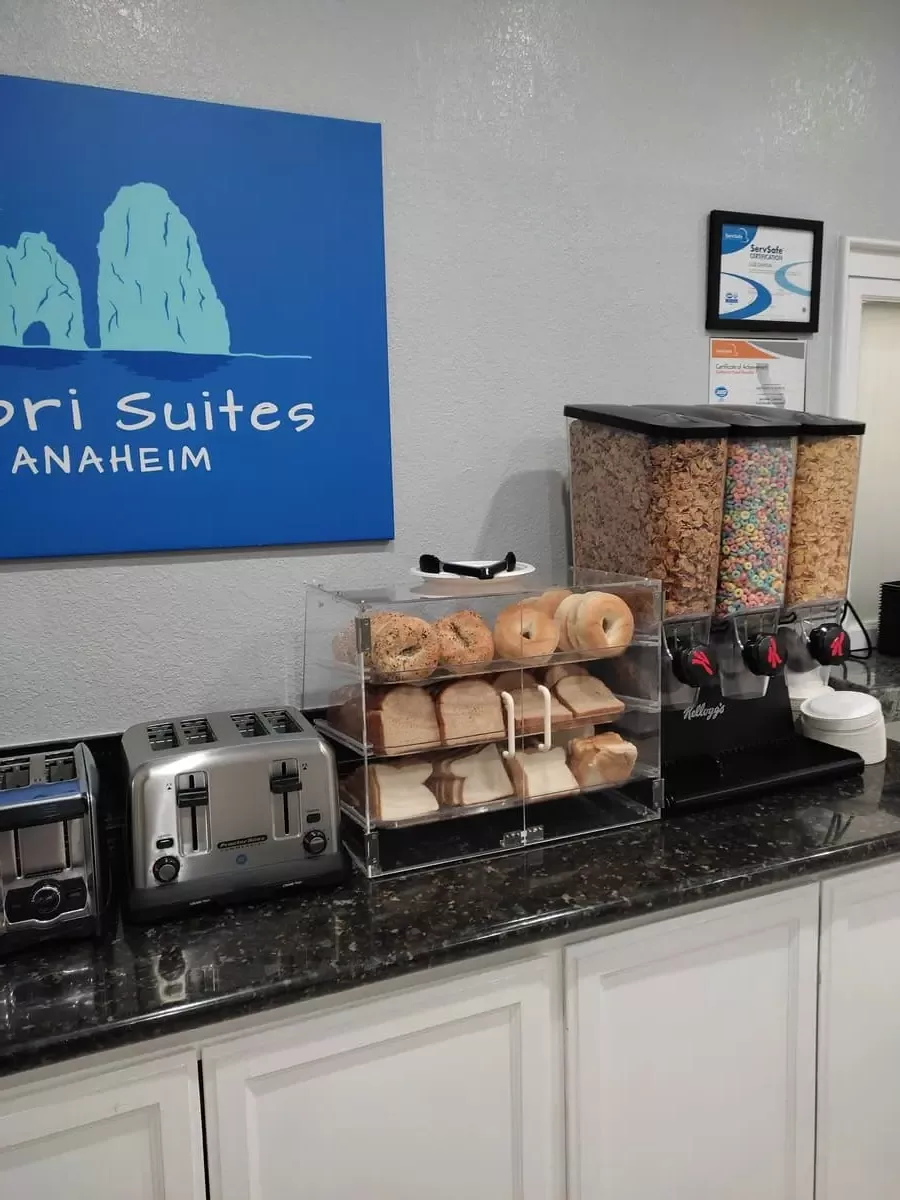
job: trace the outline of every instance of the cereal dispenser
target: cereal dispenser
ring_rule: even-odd
[[[573,559],[576,568],[632,572],[663,581],[665,595],[662,682],[663,703],[676,706],[692,702],[700,685],[716,677],[716,656],[710,644],[710,625],[715,609],[728,426],[697,412],[650,406],[568,405],[564,412],[568,418]]]
[[[841,623],[848,589],[850,554],[861,447],[864,423],[810,413],[794,414],[801,425],[798,449],[785,598],[781,618],[782,635],[787,649],[787,677],[792,699],[801,700],[827,685],[830,667],[847,660],[851,642]]]
[[[749,795],[788,781],[851,773],[863,767],[859,757],[796,734],[784,674],[790,635],[784,631],[785,596],[789,586],[794,483],[804,426],[791,412],[702,406],[680,408],[568,406],[573,560],[576,568],[634,571],[663,581],[665,597],[661,688],[663,768],[667,811]],[[805,579],[802,570],[794,585],[808,593],[823,590],[825,579]],[[809,553],[799,561],[819,561],[824,578],[826,557]],[[803,499],[799,517],[814,509]],[[833,592],[838,581],[830,576],[826,584]]]

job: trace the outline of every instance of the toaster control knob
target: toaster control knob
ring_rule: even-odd
[[[172,856],[163,856],[154,862],[152,869],[152,873],[157,882],[164,884],[170,883],[175,881],[180,871],[180,863],[178,859]]]
[[[311,830],[304,835],[303,840],[303,845],[306,852],[312,855],[317,855],[322,853],[326,849],[327,843],[327,838],[324,832],[320,830]]]
[[[37,886],[32,895],[32,905],[39,919],[49,919],[56,914],[62,903],[62,896],[58,884],[48,881]]]
[[[841,625],[836,623],[826,623],[811,631],[809,639],[809,647],[812,657],[823,666],[827,666],[843,663],[849,657],[850,647],[850,640],[848,635]]]

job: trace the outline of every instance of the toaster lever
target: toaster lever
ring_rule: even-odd
[[[276,794],[292,793],[301,791],[301,786],[297,759],[280,760],[274,765],[270,774],[270,787],[272,792]]]
[[[81,783],[77,779],[59,782],[34,784],[9,791],[0,791],[0,833],[31,826],[49,824],[84,816],[88,807]]]
[[[176,778],[176,803],[179,808],[192,808],[196,806],[205,806],[209,804],[209,795],[207,775],[205,771],[194,771],[180,774]]]

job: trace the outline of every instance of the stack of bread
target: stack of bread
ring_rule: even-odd
[[[513,698],[517,733],[539,735],[544,729],[544,698],[537,689],[540,681],[551,691],[551,721],[553,728],[574,728],[589,723],[593,725],[616,720],[626,707],[601,680],[594,678],[581,664],[560,664],[546,669],[541,680],[534,672],[508,671],[495,676],[475,677],[431,688],[402,684],[389,687],[367,687],[364,697],[358,692],[347,698],[339,693],[328,713],[329,722],[338,730],[371,747],[376,755],[395,756],[445,746],[458,746],[503,740],[506,734],[501,692],[508,692]]]
[[[618,595],[596,591],[578,593],[565,589],[553,589],[535,597],[523,599],[503,609],[495,619],[493,632],[478,613],[470,609],[449,614],[434,622],[400,611],[381,611],[370,614],[370,647],[364,658],[372,680],[387,682],[417,681],[428,678],[438,671],[468,673],[482,665],[498,660],[540,664],[558,652],[607,657],[621,654],[631,642],[634,631],[634,619],[629,605]],[[355,638],[349,629],[336,636],[333,647],[336,658],[349,663],[354,657]]]
[[[525,800],[543,799],[587,789],[621,784],[631,776],[637,759],[637,746],[611,731],[573,738],[566,746],[554,746],[545,752],[533,746],[505,759],[495,743],[451,755],[408,758],[398,762],[375,762],[358,768],[343,782],[348,796],[356,807],[365,812],[367,788],[370,819],[381,821],[417,820],[439,812],[443,808],[478,808],[503,803],[515,797]]]

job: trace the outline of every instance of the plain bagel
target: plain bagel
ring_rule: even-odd
[[[559,649],[565,651],[572,651],[578,648],[573,639],[573,632],[569,626],[570,617],[573,619],[584,594],[570,594],[562,600],[555,612],[555,620],[557,624],[559,633]]]
[[[494,640],[489,628],[480,616],[472,609],[449,614],[435,622],[434,628],[440,640],[440,655],[442,663],[449,666],[457,666],[490,661],[494,656]]]
[[[550,656],[556,649],[559,639],[559,631],[553,617],[524,601],[509,606],[499,613],[494,626],[495,649],[498,657],[515,660]]]
[[[634,633],[634,620],[630,609],[624,600],[615,594],[600,592],[588,592],[583,594],[577,607],[567,621],[568,634],[576,649],[587,652],[594,650],[617,648],[622,652],[630,643]]]

